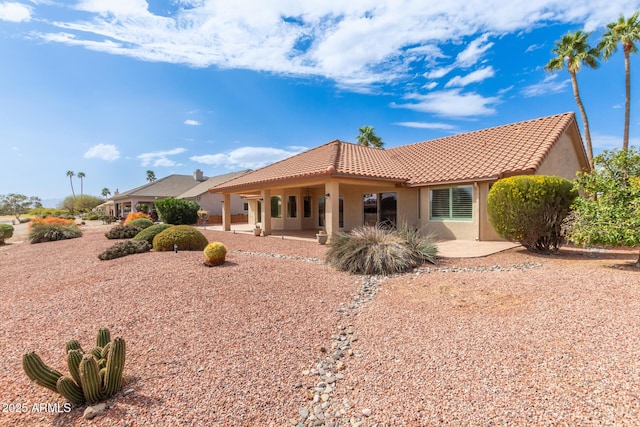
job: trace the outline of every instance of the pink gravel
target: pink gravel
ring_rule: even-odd
[[[352,325],[354,355],[343,358],[344,367],[324,411],[333,425],[395,426],[455,425],[640,425],[640,272],[628,265],[638,257],[634,251],[588,252],[569,248],[552,257],[535,256],[518,249],[483,258],[444,260],[438,269],[383,279],[375,299],[349,309],[350,316],[338,311],[352,303],[362,284],[360,278],[340,273],[305,258],[321,258],[326,248],[313,242],[204,231],[209,240],[223,241],[230,251],[225,266],[212,268],[202,266],[202,252],[148,253],[100,262],[96,254],[115,243],[103,237],[105,227],[87,228],[81,239],[39,244],[14,244],[0,248],[1,329],[0,404],[29,409],[25,412],[1,412],[0,426],[97,425],[104,426],[187,425],[222,426],[288,426],[302,407],[312,407],[306,392],[320,380],[309,372],[325,355],[341,326]],[[94,341],[97,329],[105,326],[128,342],[124,391],[107,401],[108,409],[95,420],[83,420],[81,407],[67,413],[35,412],[32,405],[64,403],[64,398],[27,380],[19,361],[24,350],[36,350],[46,362],[65,373],[63,344],[72,337],[89,347]],[[255,251],[285,256],[261,256]]]

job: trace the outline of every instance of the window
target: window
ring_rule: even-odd
[[[271,217],[274,218],[281,218],[281,212],[282,206],[281,197],[279,196],[271,196],[270,203],[271,201]]]
[[[323,195],[318,198],[318,226],[323,227],[326,225],[325,218],[325,210],[327,201]],[[344,196],[339,194],[339,213],[338,211],[339,219],[339,227],[344,228]]]
[[[322,227],[325,226],[325,197],[321,195],[318,199],[318,226]]]
[[[243,204],[243,210],[246,211],[248,210],[248,204],[249,203],[245,202]]]
[[[297,196],[293,195],[291,195],[287,197],[287,214],[288,218],[297,218]]]
[[[430,193],[431,199],[431,214],[429,218],[439,220],[472,220],[472,186],[459,186],[446,188],[432,189]]]
[[[378,224],[383,224],[389,226],[395,226],[397,219],[397,193],[363,194],[363,203],[364,211],[363,215],[364,221],[364,225],[371,226],[375,226]]]
[[[310,218],[312,214],[312,200],[311,196],[304,196],[303,203],[303,214],[304,218]]]

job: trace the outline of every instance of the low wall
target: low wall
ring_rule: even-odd
[[[231,222],[232,224],[239,223],[248,223],[248,215],[246,214],[238,214],[234,215],[231,215]],[[220,215],[210,215],[209,218],[209,224],[222,224],[222,216]]]

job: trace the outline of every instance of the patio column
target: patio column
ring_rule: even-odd
[[[271,202],[270,200],[271,194],[270,190],[266,189],[261,191],[261,196],[262,200],[261,207],[262,211],[261,215],[263,234],[264,236],[271,234]]]
[[[325,222],[326,232],[331,240],[332,234],[337,234],[339,231],[339,183],[334,180],[325,183]]]
[[[231,208],[230,194],[224,192],[222,203],[222,223],[224,231],[231,231],[231,216],[230,212]]]

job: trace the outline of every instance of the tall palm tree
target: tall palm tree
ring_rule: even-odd
[[[151,170],[147,170],[146,172],[147,178],[146,178],[148,182],[153,182],[156,180],[155,173]]]
[[[83,194],[83,178],[86,177],[85,173],[83,172],[79,172],[78,171],[77,176],[80,180],[81,184],[81,197]]]
[[[605,60],[609,58],[617,49],[619,42],[623,47],[625,66],[625,84],[626,88],[625,99],[625,117],[623,141],[623,150],[627,150],[629,143],[630,107],[630,54],[637,52],[636,42],[640,41],[640,11],[636,11],[630,18],[626,19],[621,14],[617,21],[607,25],[607,30],[603,35],[599,47]]]
[[[362,126],[359,130],[360,134],[357,137],[357,141],[359,145],[362,145],[367,147],[372,146],[376,148],[381,148],[384,144],[381,139],[381,138],[376,135],[372,126]]]
[[[75,193],[73,185],[72,177],[76,175],[75,174],[73,171],[70,170],[66,172],[66,176],[70,177],[69,178],[72,191],[73,196],[75,199]]]
[[[551,51],[557,56],[550,60],[544,68],[548,71],[558,71],[566,68],[570,75],[575,99],[583,119],[587,149],[588,162],[593,170],[593,151],[588,119],[580,96],[576,74],[584,64],[594,69],[599,66],[598,60],[600,55],[599,50],[590,46],[588,40],[591,32],[586,33],[579,30],[575,32],[569,32],[560,38],[562,39],[554,44],[556,47]]]
[[[110,190],[106,187],[102,189],[101,194],[106,200],[111,193]]]

